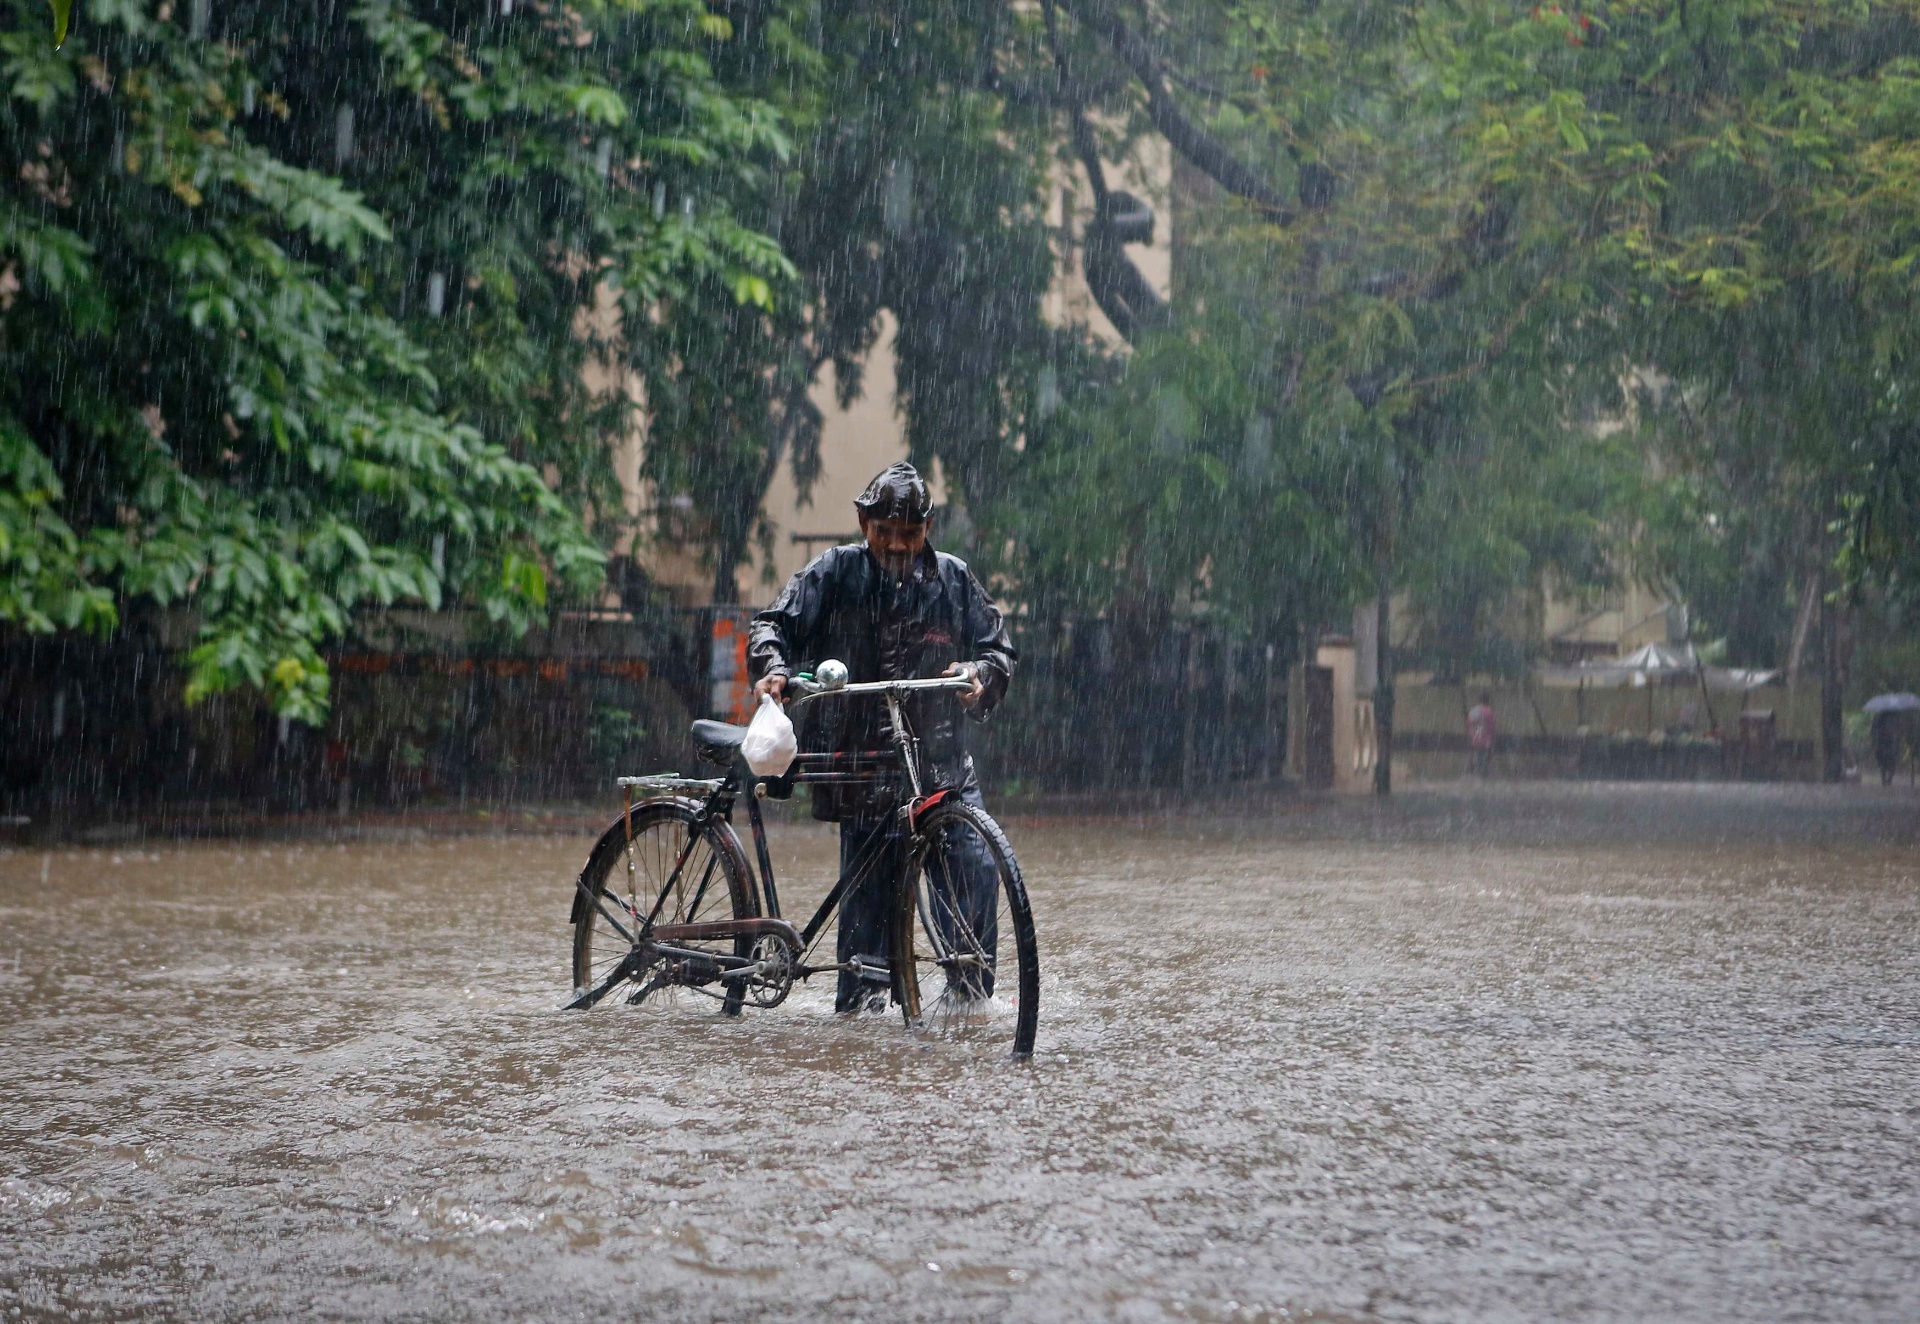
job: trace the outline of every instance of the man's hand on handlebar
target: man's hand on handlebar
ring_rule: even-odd
[[[971,689],[959,696],[963,707],[970,709],[977,705],[984,693],[984,685],[980,678],[978,663],[956,662],[949,667],[944,674],[950,676],[965,676],[971,683]]]
[[[774,673],[766,676],[756,683],[754,690],[757,700],[759,696],[770,695],[778,702],[785,703],[786,698],[785,694],[787,679],[784,675]]]

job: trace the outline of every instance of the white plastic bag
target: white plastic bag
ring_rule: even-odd
[[[750,724],[741,746],[741,752],[750,768],[757,776],[776,777],[784,774],[797,756],[797,741],[792,724],[781,705],[770,695],[762,695],[759,706]]]

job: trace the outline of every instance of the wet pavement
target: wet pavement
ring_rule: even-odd
[[[1008,823],[1033,889],[1044,976],[1039,1052],[1032,1064],[983,1063],[908,1039],[894,1017],[832,1018],[823,980],[779,1008],[727,1022],[704,1000],[565,1014],[568,887],[589,843],[584,836],[173,844],[0,851],[0,1316],[34,1318],[1105,1320],[1910,1320],[1920,1307],[1920,797],[1870,788],[1500,787],[1411,790],[1384,814],[1365,801],[1266,800],[1223,816],[1029,817]],[[834,849],[824,831],[794,824],[775,840],[789,913],[812,909]]]

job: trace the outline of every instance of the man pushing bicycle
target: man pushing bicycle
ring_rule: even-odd
[[[971,692],[915,694],[902,704],[929,776],[927,789],[946,788],[977,808],[983,803],[966,739],[965,720],[983,721],[1003,696],[1018,662],[1002,614],[964,562],[928,545],[931,494],[913,466],[900,462],[879,473],[855,502],[864,543],[832,547],[795,575],[773,604],[753,618],[748,659],[758,693],[785,700],[789,679],[831,658],[845,662],[852,683],[964,676],[973,681]],[[894,850],[888,867],[872,871],[842,902],[838,928],[836,1010],[851,1011],[885,1003],[888,901],[897,886],[903,856]],[[898,838],[899,791],[882,785],[814,785],[813,816],[841,824],[842,870],[876,832]],[[879,705],[812,705],[801,719],[801,752],[855,754],[886,748],[893,737]],[[992,863],[969,847],[956,849],[947,869],[966,895],[954,898],[962,919],[994,951],[995,875]],[[994,972],[990,969],[954,991],[967,998],[992,996]]]

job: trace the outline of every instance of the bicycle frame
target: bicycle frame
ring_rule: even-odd
[[[663,794],[705,792],[694,826],[645,917],[632,935],[590,895],[585,900],[633,945],[628,957],[596,986],[579,994],[568,1006],[589,1008],[616,985],[662,957],[695,960],[713,966],[722,982],[756,973],[760,963],[739,956],[674,948],[673,943],[775,935],[793,946],[792,978],[801,979],[846,968],[848,963],[810,964],[805,959],[827,923],[851,889],[861,884],[886,854],[893,836],[889,820],[880,819],[806,924],[797,932],[782,916],[760,802],[771,779],[755,776],[737,759],[729,776],[716,779],[683,778],[674,774],[616,779],[623,790],[629,882],[633,881],[632,825],[636,791]],[[925,792],[917,739],[901,705],[910,692],[971,690],[972,680],[962,677],[851,684],[833,688],[802,684],[790,710],[830,697],[872,695],[886,700],[893,749],[844,753],[800,754],[784,778],[792,784],[873,785],[904,768],[911,794],[893,813],[909,838],[917,816],[931,798]],[[730,823],[735,799],[745,794],[754,855],[767,914],[758,919],[662,925],[659,920],[706,826],[716,819]],[[717,859],[711,855],[690,909],[695,909],[711,882]],[[885,975],[885,967],[855,958],[859,970]]]

